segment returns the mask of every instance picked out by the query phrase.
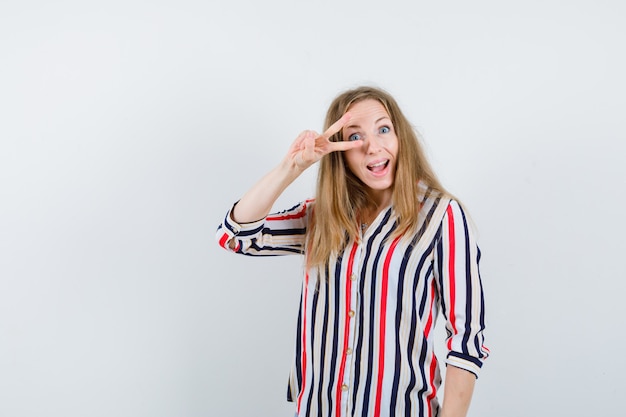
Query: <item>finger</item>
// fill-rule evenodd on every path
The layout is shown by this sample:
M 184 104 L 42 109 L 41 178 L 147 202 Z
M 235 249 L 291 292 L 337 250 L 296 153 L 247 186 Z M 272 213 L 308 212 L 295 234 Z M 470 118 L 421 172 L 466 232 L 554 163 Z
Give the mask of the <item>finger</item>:
M 345 151 L 357 148 L 361 146 L 362 146 L 362 141 L 341 141 L 339 142 L 329 142 L 329 148 L 328 148 L 330 152 L 339 151 Z
M 341 118 L 331 125 L 321 136 L 322 138 L 327 139 L 328 139 L 333 135 L 341 130 L 351 118 L 351 114 L 349 112 L 344 114 Z
M 316 157 L 315 148 L 315 138 L 319 135 L 313 131 L 305 131 L 299 146 L 295 151 L 294 161 L 299 168 L 304 169 L 308 168 L 311 164 L 317 161 L 320 157 Z
M 314 157 L 315 149 L 315 140 L 317 133 L 313 131 L 307 131 L 303 138 L 301 142 L 301 146 L 300 148 L 303 155 L 304 159 L 309 159 Z
M 304 131 L 302 131 L 296 138 L 294 142 L 294 145 L 296 149 L 298 149 L 302 147 L 302 144 L 309 133 L 308 129 Z

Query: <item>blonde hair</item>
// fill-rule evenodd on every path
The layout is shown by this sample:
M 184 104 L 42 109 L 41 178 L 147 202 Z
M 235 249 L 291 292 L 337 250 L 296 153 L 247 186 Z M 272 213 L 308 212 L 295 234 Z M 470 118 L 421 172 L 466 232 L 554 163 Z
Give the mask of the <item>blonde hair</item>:
M 340 94 L 334 99 L 327 112 L 324 128 L 325 130 L 341 117 L 354 104 L 363 100 L 372 99 L 379 101 L 390 116 L 398 141 L 397 161 L 392 194 L 392 202 L 398 224 L 392 238 L 416 230 L 420 207 L 419 194 L 419 181 L 441 195 L 449 195 L 441 185 L 428 162 L 415 130 L 403 114 L 394 98 L 383 90 L 372 87 L 359 87 Z M 350 240 L 355 239 L 359 232 L 358 213 L 368 205 L 367 188 L 347 167 L 342 152 L 332 152 L 321 159 L 318 174 L 315 208 L 307 232 L 307 265 L 312 266 L 324 265 L 333 254 L 338 253 Z M 343 135 L 341 131 L 331 137 L 330 141 L 343 141 Z

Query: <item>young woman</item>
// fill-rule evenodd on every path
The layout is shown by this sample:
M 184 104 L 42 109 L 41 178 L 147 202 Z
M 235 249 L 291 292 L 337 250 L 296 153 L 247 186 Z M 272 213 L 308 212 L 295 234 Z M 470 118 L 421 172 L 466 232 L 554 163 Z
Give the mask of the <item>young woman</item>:
M 480 255 L 473 232 L 462 206 L 441 186 L 429 165 L 411 126 L 392 97 L 384 91 L 368 86 L 341 93 L 328 109 L 324 134 L 306 130 L 298 136 L 281 162 L 245 194 L 227 214 L 217 233 L 219 244 L 229 251 L 249 255 L 303 254 L 306 259 L 297 329 L 295 362 L 289 379 L 288 399 L 296 403 L 296 416 L 466 416 L 475 381 L 489 350 L 483 345 L 484 311 L 483 293 L 478 266 Z M 273 204 L 286 187 L 306 169 L 320 160 L 316 196 L 280 213 L 269 214 Z M 433 328 L 439 312 L 446 319 L 447 368 L 442 407 L 436 396 L 441 380 L 438 360 L 434 353 Z

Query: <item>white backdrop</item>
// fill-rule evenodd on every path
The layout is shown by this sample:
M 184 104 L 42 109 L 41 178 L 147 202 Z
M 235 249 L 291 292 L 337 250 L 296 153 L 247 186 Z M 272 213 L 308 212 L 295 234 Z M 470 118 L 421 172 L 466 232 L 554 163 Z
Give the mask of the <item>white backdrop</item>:
M 284 401 L 293 345 L 299 286 L 300 258 L 253 259 L 227 254 L 214 243 L 214 230 L 228 207 L 261 175 L 278 162 L 295 136 L 303 129 L 320 129 L 326 107 L 339 90 L 371 83 L 391 91 L 425 139 L 430 156 L 444 184 L 467 204 L 479 229 L 488 309 L 487 342 L 493 353 L 478 382 L 470 417 L 620 415 L 626 363 L 624 358 L 625 222 L 622 208 L 626 202 L 626 5 L 622 0 L 426 1 L 391 2 L 138 0 L 100 2 L 3 0 L 0 13 L 0 416 L 96 417 L 293 416 L 293 407 Z M 315 173 L 312 169 L 286 192 L 278 207 L 312 196 Z

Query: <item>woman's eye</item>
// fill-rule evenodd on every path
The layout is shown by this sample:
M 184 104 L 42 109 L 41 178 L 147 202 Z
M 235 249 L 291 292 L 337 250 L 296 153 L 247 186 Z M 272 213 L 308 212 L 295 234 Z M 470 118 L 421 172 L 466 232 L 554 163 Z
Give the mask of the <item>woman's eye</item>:
M 360 140 L 361 138 L 361 137 L 358 133 L 354 133 L 350 135 L 348 139 L 349 141 L 353 141 Z
M 390 132 L 390 128 L 388 126 L 384 126 L 379 129 L 379 132 L 383 134 L 388 133 Z

